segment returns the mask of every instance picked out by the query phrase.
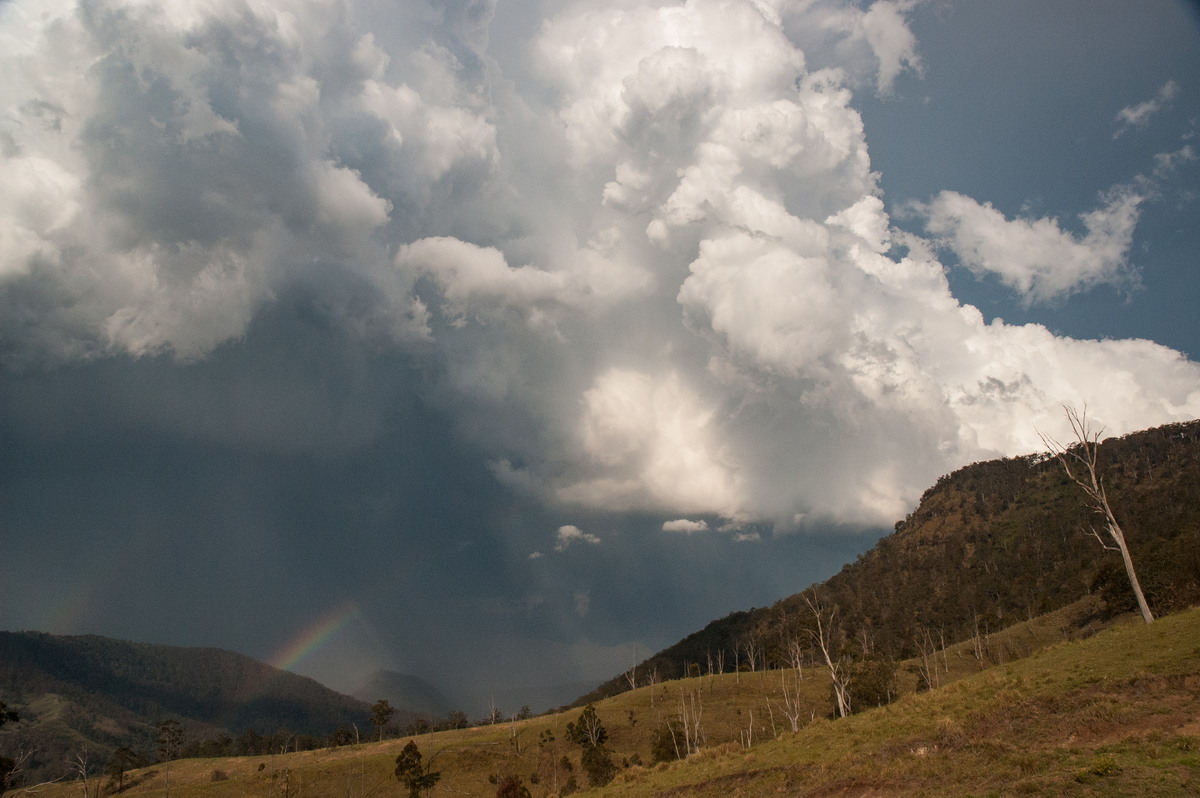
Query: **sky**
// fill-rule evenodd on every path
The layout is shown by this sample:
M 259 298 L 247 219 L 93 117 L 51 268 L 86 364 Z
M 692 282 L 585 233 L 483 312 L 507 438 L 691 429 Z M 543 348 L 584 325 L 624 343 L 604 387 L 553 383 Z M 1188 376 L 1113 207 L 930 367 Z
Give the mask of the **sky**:
M 0 14 L 0 627 L 230 649 L 353 691 L 380 667 L 428 678 L 473 715 L 511 688 L 604 680 L 728 612 L 768 604 L 826 578 L 890 531 L 940 475 L 972 462 L 1042 450 L 1039 433 L 1066 436 L 1063 404 L 1081 407 L 1111 435 L 1200 416 L 1200 10 L 1181 0 L 876 0 L 521 0 L 310 0 L 273 4 L 256 0 L 5 0 Z

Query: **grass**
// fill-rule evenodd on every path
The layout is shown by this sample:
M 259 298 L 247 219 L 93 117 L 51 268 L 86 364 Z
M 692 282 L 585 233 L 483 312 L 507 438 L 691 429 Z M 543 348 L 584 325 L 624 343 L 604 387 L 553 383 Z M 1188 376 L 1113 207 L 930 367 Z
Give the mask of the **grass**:
M 1050 644 L 1070 634 L 1089 609 L 1076 606 L 1010 629 L 987 640 L 993 656 L 981 663 L 971 642 L 948 649 L 942 659 L 942 688 L 913 694 L 916 677 L 905 672 L 907 694 L 892 704 L 841 720 L 829 720 L 829 680 L 819 669 L 805 670 L 803 681 L 786 681 L 803 706 L 803 728 L 793 734 L 784 706 L 785 675 L 778 671 L 707 676 L 640 688 L 596 704 L 620 769 L 614 783 L 588 796 L 825 796 L 1192 795 L 1200 793 L 1200 609 L 1165 617 L 1150 625 L 1125 623 L 1077 641 Z M 288 798 L 357 798 L 403 794 L 391 772 L 404 739 L 334 749 L 269 756 L 177 761 L 170 765 L 171 796 L 284 796 Z M 579 716 L 577 710 L 530 720 L 415 737 L 426 760 L 444 775 L 431 795 L 494 796 L 499 778 L 521 775 L 535 797 L 551 795 L 572 777 L 585 787 L 578 748 L 566 741 L 566 724 Z M 652 764 L 650 752 L 654 732 L 683 709 L 699 717 L 703 749 L 679 762 Z M 165 769 L 161 767 L 127 774 L 136 784 L 123 794 L 149 797 L 165 795 Z M 80 794 L 79 783 L 46 787 L 39 792 L 49 798 Z

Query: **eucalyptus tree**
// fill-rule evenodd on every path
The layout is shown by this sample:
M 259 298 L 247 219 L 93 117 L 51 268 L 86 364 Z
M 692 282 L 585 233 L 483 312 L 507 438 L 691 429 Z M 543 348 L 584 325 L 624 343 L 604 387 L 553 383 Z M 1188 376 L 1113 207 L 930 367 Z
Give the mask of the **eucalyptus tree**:
M 1082 413 L 1066 405 L 1064 410 L 1076 441 L 1070 445 L 1063 445 L 1043 432 L 1038 434 L 1063 467 L 1067 475 L 1084 493 L 1091 508 L 1103 518 L 1103 535 L 1093 527 L 1090 531 L 1104 549 L 1120 552 L 1128 579 L 1143 619 L 1148 625 L 1154 618 L 1141 587 L 1123 530 L 1117 520 L 1106 492 L 1099 468 L 1099 442 L 1105 428 L 1094 429 L 1088 421 L 1086 407 Z

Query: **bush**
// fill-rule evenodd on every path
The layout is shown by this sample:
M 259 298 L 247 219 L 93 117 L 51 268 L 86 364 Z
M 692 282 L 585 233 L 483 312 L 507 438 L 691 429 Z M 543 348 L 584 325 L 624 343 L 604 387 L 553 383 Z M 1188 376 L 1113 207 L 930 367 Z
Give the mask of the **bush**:
M 653 732 L 651 740 L 651 755 L 653 763 L 669 762 L 680 758 L 682 752 L 679 744 L 684 738 L 677 719 L 671 719 L 663 726 Z
M 858 712 L 888 704 L 895 698 L 897 688 L 894 662 L 879 660 L 854 662 L 849 674 L 849 695 L 852 712 Z
M 589 746 L 584 749 L 582 756 L 582 766 L 588 777 L 589 782 L 592 787 L 601 787 L 610 783 L 616 775 L 617 768 L 608 751 L 601 746 Z
M 530 791 L 524 785 L 521 778 L 515 775 L 511 775 L 500 780 L 496 794 L 496 798 L 532 798 Z

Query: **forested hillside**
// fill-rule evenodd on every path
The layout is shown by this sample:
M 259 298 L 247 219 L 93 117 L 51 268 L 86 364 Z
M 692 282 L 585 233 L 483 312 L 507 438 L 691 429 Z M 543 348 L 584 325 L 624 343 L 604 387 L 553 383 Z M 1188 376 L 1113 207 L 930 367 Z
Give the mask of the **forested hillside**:
M 989 633 L 1095 594 L 1103 600 L 1107 613 L 1124 612 L 1135 604 L 1118 554 L 1103 549 L 1090 530 L 1103 524 L 1054 458 L 1034 455 L 972 464 L 942 478 L 922 496 L 917 508 L 877 545 L 830 579 L 768 607 L 729 614 L 637 666 L 634 680 L 677 678 L 691 672 L 785 666 L 797 647 L 811 648 L 814 614 L 805 597 L 818 604 L 835 624 L 837 652 L 852 660 L 893 661 L 916 656 L 942 644 L 975 637 L 985 643 Z M 1166 426 L 1103 441 L 1100 447 L 1100 467 L 1111 503 L 1124 529 L 1148 600 L 1157 613 L 1170 612 L 1200 602 L 1200 420 Z M 580 704 L 630 688 L 629 674 L 623 674 L 579 700 Z
M 127 642 L 98 636 L 57 636 L 34 632 L 0 632 L 0 699 L 19 714 L 22 722 L 6 724 L 3 734 L 4 752 L 10 757 L 18 750 L 33 751 L 25 766 L 27 784 L 42 774 L 56 778 L 71 755 L 86 748 L 97 762 L 105 762 L 116 748 L 124 746 L 146 754 L 155 751 L 156 724 L 167 719 L 178 721 L 184 733 L 183 745 L 195 747 L 203 741 L 229 741 L 251 730 L 264 738 L 275 733 L 325 735 L 352 723 L 369 730 L 369 706 L 355 699 L 332 691 L 313 680 L 281 670 L 233 652 L 209 648 L 186 648 Z

